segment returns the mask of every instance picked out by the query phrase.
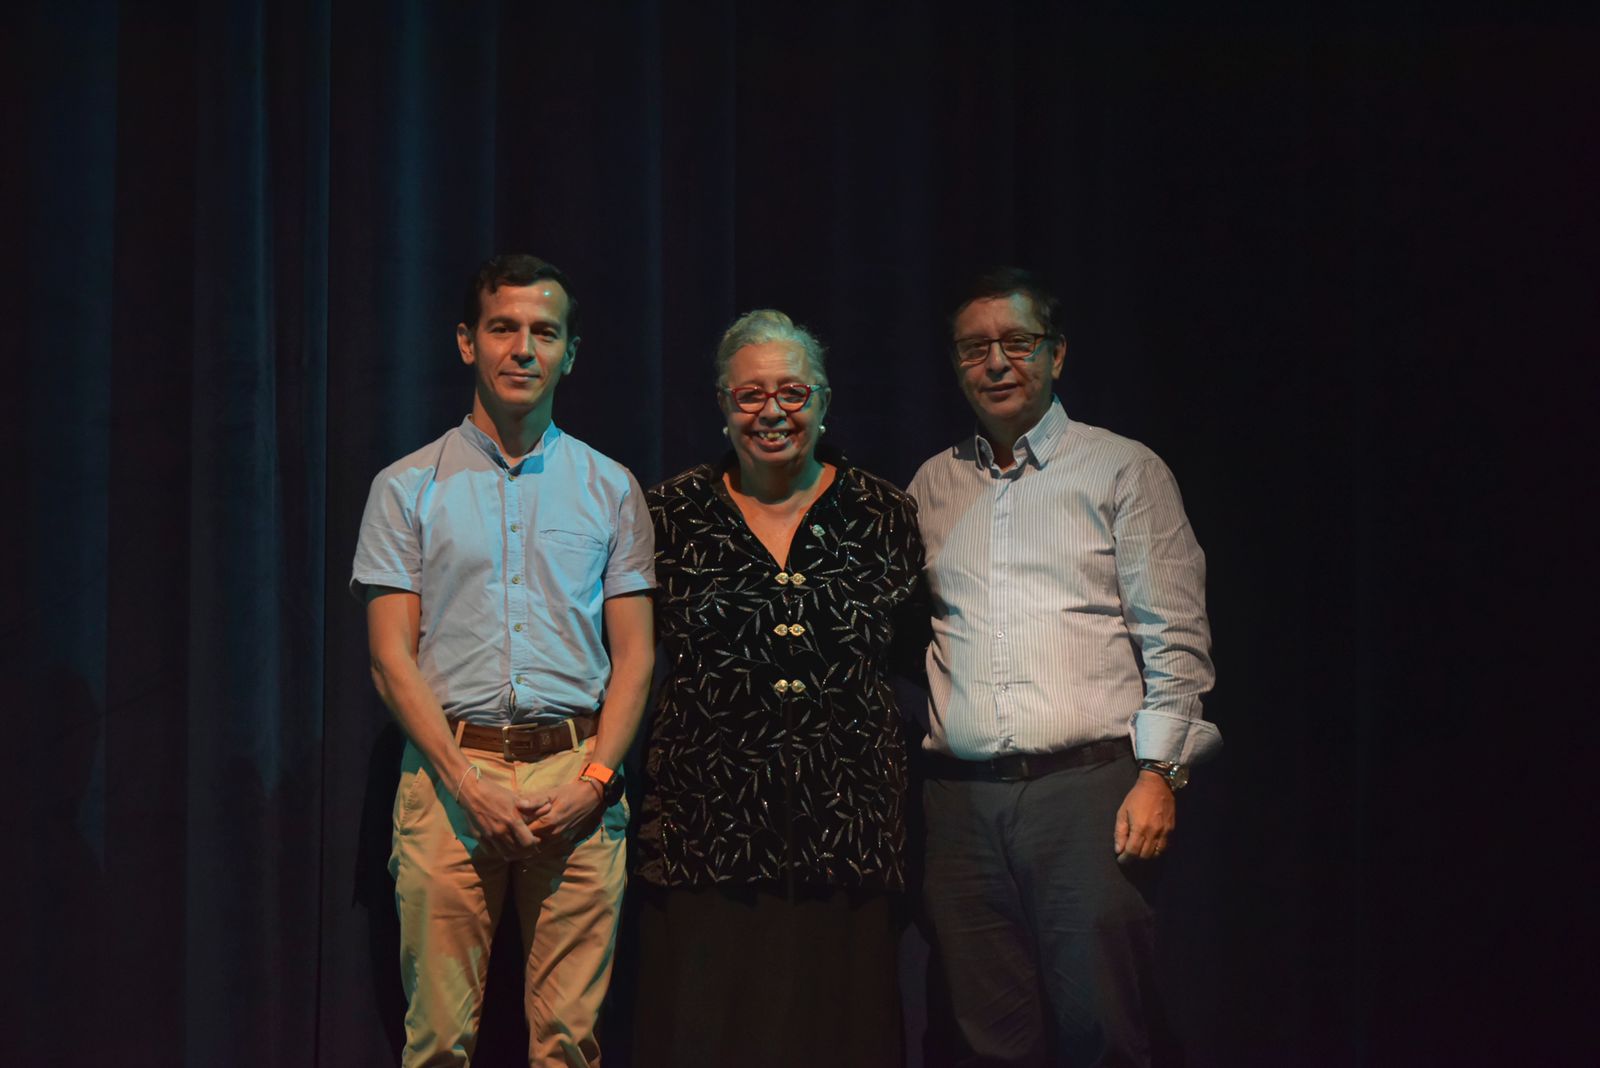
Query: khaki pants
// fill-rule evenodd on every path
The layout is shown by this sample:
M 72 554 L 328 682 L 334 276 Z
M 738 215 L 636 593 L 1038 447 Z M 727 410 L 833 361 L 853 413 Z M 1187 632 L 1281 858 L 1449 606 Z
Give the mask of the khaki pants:
M 583 1068 L 600 1064 L 595 1027 L 610 976 L 625 873 L 624 836 L 629 814 L 625 802 L 609 807 L 598 829 L 571 847 L 511 862 L 479 854 L 467 820 L 452 796 L 455 783 L 443 783 L 417 750 L 407 744 L 394 809 L 393 849 L 390 862 L 400 920 L 402 980 L 409 1003 L 402 1066 L 468 1065 L 476 1041 L 490 949 L 509 885 L 516 897 L 525 961 L 525 1008 L 530 1034 L 529 1065 Z M 594 743 L 590 738 L 577 750 L 555 754 L 535 763 L 514 763 L 474 749 L 467 754 L 482 769 L 482 780 L 525 794 L 576 780 Z

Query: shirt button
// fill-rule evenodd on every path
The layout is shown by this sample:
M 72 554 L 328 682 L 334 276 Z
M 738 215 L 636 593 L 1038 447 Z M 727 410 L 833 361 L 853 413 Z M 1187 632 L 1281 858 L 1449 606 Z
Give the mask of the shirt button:
M 523 631 L 524 626 L 521 622 L 514 624 L 513 630 L 519 633 Z
M 998 639 L 1004 639 L 1005 635 L 1004 631 L 997 631 L 995 637 Z
M 514 533 L 520 530 L 520 523 L 512 523 L 510 526 L 510 530 Z
M 517 585 L 521 585 L 521 579 L 520 575 L 514 575 L 512 578 L 512 583 Z
M 789 691 L 789 681 L 780 679 L 773 683 L 772 687 L 778 694 L 783 694 Z
M 510 482 L 514 482 L 518 476 L 515 474 L 508 474 L 507 479 Z
M 525 684 L 526 680 L 524 675 L 520 674 L 515 676 L 515 682 L 520 685 Z
M 803 585 L 806 580 L 804 575 L 799 573 L 793 573 L 790 580 L 796 585 Z
M 786 572 L 780 572 L 774 577 L 778 584 L 785 585 L 789 583 L 791 576 Z

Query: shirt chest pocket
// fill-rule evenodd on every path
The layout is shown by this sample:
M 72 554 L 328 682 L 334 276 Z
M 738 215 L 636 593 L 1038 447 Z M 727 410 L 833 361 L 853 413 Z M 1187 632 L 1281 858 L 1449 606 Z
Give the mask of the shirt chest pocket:
M 607 543 L 596 536 L 583 532 L 547 527 L 538 531 L 530 552 L 533 565 L 546 580 L 546 587 L 553 593 L 565 594 L 571 600 L 586 599 L 599 591 L 607 557 Z

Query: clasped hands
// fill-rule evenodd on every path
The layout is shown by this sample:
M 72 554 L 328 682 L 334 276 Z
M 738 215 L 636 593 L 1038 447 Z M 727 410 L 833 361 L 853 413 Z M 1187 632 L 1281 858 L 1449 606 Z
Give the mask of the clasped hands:
M 575 780 L 536 794 L 516 794 L 498 785 L 470 777 L 464 782 L 459 801 L 484 848 L 492 855 L 509 860 L 525 857 L 552 847 L 565 848 L 590 833 L 599 821 L 605 807 L 601 790 L 586 780 Z

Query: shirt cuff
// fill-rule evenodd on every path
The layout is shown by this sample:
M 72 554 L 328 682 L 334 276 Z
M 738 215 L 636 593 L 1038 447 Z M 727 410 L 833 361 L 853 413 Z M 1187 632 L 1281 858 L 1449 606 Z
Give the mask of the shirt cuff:
M 365 588 L 373 586 L 388 587 L 414 593 L 420 593 L 416 583 L 412 576 L 403 573 L 369 572 L 359 572 L 352 575 L 349 584 L 350 593 L 359 601 L 365 601 Z
M 653 589 L 655 584 L 651 577 L 637 573 L 632 573 L 619 576 L 609 577 L 604 581 L 603 597 L 607 599 L 632 593 Z
M 1143 708 L 1135 714 L 1132 725 L 1135 754 L 1137 759 L 1150 759 L 1186 765 L 1200 763 L 1214 756 L 1222 744 L 1220 733 L 1214 725 L 1202 719 L 1192 719 Z

